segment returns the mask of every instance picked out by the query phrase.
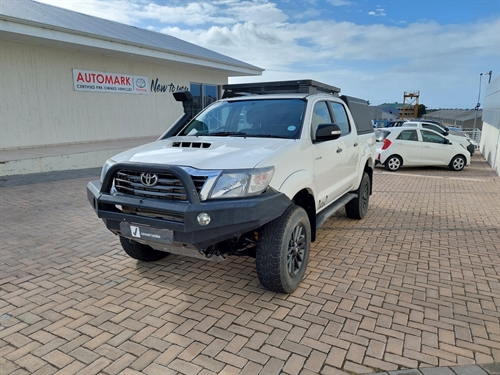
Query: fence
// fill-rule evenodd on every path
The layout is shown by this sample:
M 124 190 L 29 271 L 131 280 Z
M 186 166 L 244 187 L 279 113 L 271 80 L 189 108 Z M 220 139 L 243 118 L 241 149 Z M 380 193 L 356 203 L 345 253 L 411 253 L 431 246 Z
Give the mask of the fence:
M 463 129 L 462 131 L 468 136 L 471 142 L 475 147 L 477 149 L 478 149 L 480 144 L 482 132 L 480 129 Z

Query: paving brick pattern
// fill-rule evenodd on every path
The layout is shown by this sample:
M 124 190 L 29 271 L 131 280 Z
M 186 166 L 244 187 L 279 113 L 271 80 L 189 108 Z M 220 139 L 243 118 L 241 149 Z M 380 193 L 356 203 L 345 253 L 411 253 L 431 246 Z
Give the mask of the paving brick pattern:
M 0 374 L 122 374 L 126 375 L 143 374 L 251 374 L 328 375 L 381 373 L 392 374 L 499 374 L 500 351 L 500 181 L 479 153 L 462 173 L 440 168 L 403 169 L 393 174 L 377 166 L 369 213 L 363 221 L 348 220 L 342 211 L 326 222 L 313 246 L 307 276 L 298 290 L 290 295 L 275 294 L 260 287 L 252 258 L 240 257 L 216 264 L 173 255 L 154 263 L 138 262 L 126 256 L 116 239 L 95 215 L 86 199 L 86 182 L 99 176 L 99 170 L 57 173 L 52 181 L 49 174 L 2 178 L 0 182 L 0 288 Z

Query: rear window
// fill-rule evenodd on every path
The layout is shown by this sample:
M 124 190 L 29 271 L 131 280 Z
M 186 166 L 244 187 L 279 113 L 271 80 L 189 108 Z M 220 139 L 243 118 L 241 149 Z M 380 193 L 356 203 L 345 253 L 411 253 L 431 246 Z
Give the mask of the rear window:
M 376 141 L 379 142 L 383 142 L 386 137 L 390 134 L 390 131 L 379 129 L 378 128 L 375 132 Z

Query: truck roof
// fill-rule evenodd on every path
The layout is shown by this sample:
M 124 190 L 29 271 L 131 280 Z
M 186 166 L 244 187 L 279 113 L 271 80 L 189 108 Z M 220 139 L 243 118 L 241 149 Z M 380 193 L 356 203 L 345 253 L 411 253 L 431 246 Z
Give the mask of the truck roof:
M 227 84 L 222 86 L 224 90 L 223 98 L 250 95 L 279 94 L 290 93 L 301 93 L 305 94 L 326 93 L 338 96 L 341 90 L 340 88 L 322 83 L 314 80 L 308 79 L 304 80 L 278 81 L 272 82 L 242 83 L 238 84 Z

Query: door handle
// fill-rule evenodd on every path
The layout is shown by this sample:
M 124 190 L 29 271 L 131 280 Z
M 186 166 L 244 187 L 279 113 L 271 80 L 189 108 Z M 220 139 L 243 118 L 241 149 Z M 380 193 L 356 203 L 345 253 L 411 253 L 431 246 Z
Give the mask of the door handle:
M 344 149 L 338 148 L 336 152 L 339 153 L 341 153 L 343 150 Z
M 354 145 L 352 146 L 357 147 L 358 145 L 358 143 L 354 143 Z

